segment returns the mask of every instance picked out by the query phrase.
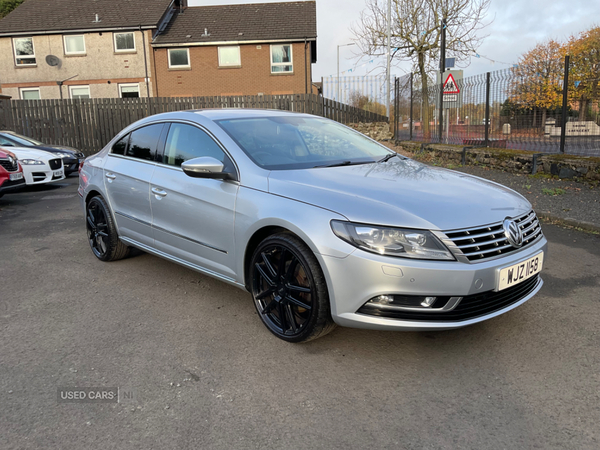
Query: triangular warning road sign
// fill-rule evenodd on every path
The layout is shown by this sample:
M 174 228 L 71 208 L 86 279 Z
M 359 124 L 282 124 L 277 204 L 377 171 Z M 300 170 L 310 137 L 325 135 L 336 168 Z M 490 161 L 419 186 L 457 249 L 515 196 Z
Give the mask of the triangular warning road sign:
M 444 84 L 443 91 L 444 94 L 458 94 L 461 92 L 460 91 L 458 87 L 452 74 L 449 74 Z

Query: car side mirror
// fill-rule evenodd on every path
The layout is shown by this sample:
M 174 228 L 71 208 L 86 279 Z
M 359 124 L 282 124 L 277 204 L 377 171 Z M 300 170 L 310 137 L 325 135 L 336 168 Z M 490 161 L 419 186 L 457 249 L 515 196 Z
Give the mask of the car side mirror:
M 235 179 L 234 175 L 224 171 L 225 164 L 215 158 L 206 156 L 207 157 L 199 157 L 188 160 L 181 164 L 181 168 L 185 174 L 191 177 L 198 178 L 227 179 Z

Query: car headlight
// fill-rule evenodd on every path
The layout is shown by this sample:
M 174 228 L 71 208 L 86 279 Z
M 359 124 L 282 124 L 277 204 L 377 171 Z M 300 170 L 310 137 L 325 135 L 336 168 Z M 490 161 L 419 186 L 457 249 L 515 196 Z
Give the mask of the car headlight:
M 382 255 L 400 257 L 419 259 L 448 260 L 455 260 L 450 252 L 439 240 L 434 234 L 426 230 L 416 230 L 368 225 L 332 220 L 331 225 L 333 232 L 341 239 L 363 250 Z
M 62 158 L 69 158 L 73 156 L 73 155 L 66 153 L 58 153 L 56 154 Z
M 20 164 L 29 165 L 42 165 L 46 164 L 42 161 L 33 159 L 21 159 L 23 160 L 18 160 L 22 163 Z

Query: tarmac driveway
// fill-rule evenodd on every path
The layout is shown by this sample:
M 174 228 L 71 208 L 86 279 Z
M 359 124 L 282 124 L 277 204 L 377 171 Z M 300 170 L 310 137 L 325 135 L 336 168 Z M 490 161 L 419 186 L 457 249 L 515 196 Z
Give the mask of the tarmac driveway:
M 307 344 L 288 344 L 274 338 L 257 319 L 249 294 L 146 253 L 115 263 L 101 263 L 93 256 L 85 239 L 83 216 L 76 191 L 77 177 L 70 177 L 60 186 L 4 196 L 0 204 L 0 449 L 246 449 L 388 448 L 421 449 L 563 448 L 592 449 L 600 448 L 600 283 L 600 237 L 547 225 L 543 227 L 551 245 L 543 275 L 545 285 L 539 295 L 514 311 L 481 324 L 454 331 L 430 333 L 380 332 L 339 328 L 326 337 Z M 58 387 L 120 387 L 121 403 L 62 403 L 57 395 Z

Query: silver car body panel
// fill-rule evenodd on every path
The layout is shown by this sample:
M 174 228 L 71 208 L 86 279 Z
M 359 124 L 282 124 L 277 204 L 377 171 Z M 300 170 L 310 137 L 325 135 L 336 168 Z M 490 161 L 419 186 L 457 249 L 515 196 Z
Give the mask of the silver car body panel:
M 531 245 L 500 257 L 478 262 L 421 260 L 377 255 L 358 249 L 335 236 L 330 227 L 331 220 L 346 220 L 363 223 L 432 230 L 441 237 L 444 231 L 483 226 L 527 213 L 532 208 L 528 201 L 510 189 L 476 177 L 424 165 L 409 159 L 393 158 L 386 163 L 314 169 L 269 171 L 258 167 L 213 120 L 241 117 L 286 115 L 291 113 L 276 111 L 205 110 L 168 113 L 149 117 L 127 127 L 96 155 L 87 158 L 81 172 L 79 193 L 84 204 L 91 192 L 101 193 L 108 202 L 124 242 L 242 288 L 247 284 L 244 271 L 249 242 L 256 233 L 268 227 L 282 228 L 293 232 L 308 245 L 321 265 L 328 285 L 333 319 L 340 325 L 384 329 L 443 329 L 463 326 L 493 317 L 517 306 L 533 296 L 541 286 L 542 281 L 526 297 L 500 311 L 470 320 L 458 322 L 417 322 L 371 316 L 355 313 L 366 301 L 380 294 L 464 296 L 497 289 L 500 270 L 548 249 L 544 236 Z M 115 141 L 134 129 L 152 122 L 188 122 L 208 131 L 235 162 L 240 181 L 190 178 L 180 169 L 156 163 L 143 162 L 124 157 L 107 156 Z M 107 180 L 106 173 L 124 175 L 133 172 L 140 180 L 129 181 L 124 177 L 122 188 Z M 127 198 L 126 189 L 135 194 Z
M 112 210 L 121 236 L 130 238 L 147 245 L 153 245 L 153 238 L 151 226 L 152 220 L 152 214 L 150 206 L 149 189 L 150 181 L 155 168 L 154 163 L 134 159 L 111 154 L 106 157 L 104 167 L 104 188 L 107 196 L 110 200 Z

